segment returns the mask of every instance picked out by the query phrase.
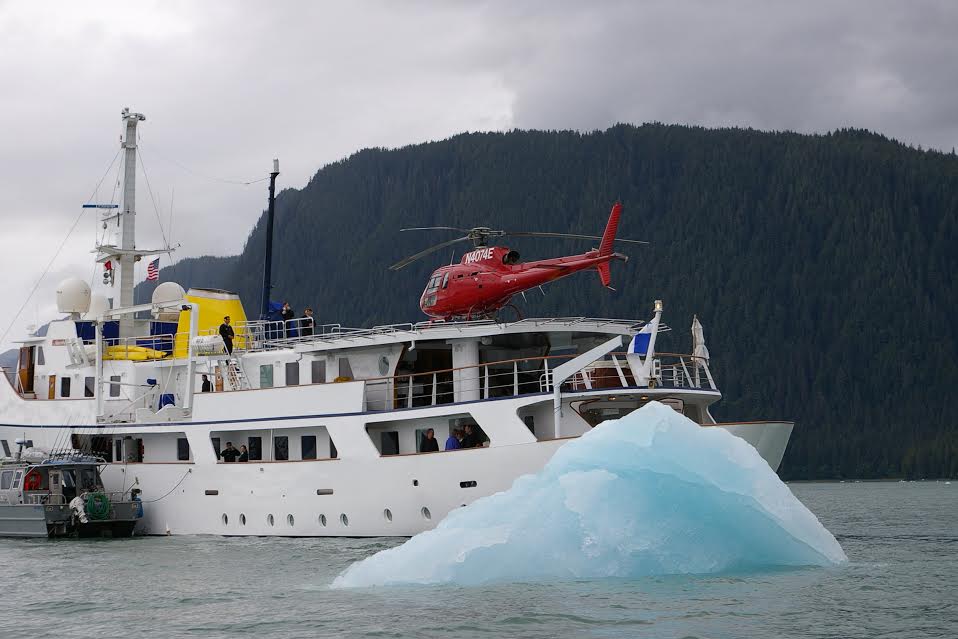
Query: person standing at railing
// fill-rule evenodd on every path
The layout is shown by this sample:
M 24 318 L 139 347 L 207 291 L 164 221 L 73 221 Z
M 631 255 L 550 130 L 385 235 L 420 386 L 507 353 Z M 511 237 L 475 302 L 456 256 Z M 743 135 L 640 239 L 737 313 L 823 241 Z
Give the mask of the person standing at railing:
M 463 434 L 462 430 L 458 428 L 454 428 L 450 435 L 446 440 L 444 448 L 446 450 L 456 450 L 461 448 L 461 441 L 463 438 Z
M 420 452 L 439 452 L 438 442 L 435 438 L 434 428 L 428 428 L 425 433 L 421 443 Z
M 233 340 L 235 336 L 234 330 L 230 324 L 230 317 L 225 315 L 223 323 L 219 328 L 219 334 L 223 339 L 227 354 L 231 355 L 233 350 Z
M 284 329 L 284 337 L 290 337 L 294 327 L 290 324 L 295 318 L 295 312 L 288 301 L 284 301 L 281 313 Z
M 313 311 L 311 307 L 305 307 L 304 316 L 300 321 L 300 335 L 305 337 L 313 335 L 315 321 L 313 315 Z

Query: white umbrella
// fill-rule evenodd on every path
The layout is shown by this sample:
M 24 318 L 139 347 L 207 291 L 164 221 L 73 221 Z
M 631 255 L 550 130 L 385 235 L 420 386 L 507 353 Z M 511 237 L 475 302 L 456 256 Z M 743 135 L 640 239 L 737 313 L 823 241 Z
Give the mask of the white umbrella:
M 704 333 L 703 326 L 695 315 L 692 324 L 693 348 L 692 354 L 696 358 L 695 362 L 697 367 L 702 367 L 709 361 L 709 352 L 705 344 Z

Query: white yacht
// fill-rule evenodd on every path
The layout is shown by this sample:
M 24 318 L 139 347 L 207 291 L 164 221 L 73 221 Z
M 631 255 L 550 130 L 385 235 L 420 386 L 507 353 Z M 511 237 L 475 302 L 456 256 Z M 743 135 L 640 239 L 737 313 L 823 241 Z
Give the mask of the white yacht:
M 106 286 L 112 286 L 119 271 L 119 302 L 112 308 L 82 280 L 68 279 L 58 288 L 58 307 L 63 316 L 20 342 L 18 365 L 0 380 L 0 456 L 11 456 L 10 443 L 25 439 L 54 455 L 69 451 L 98 457 L 104 492 L 139 491 L 143 509 L 136 533 L 307 536 L 409 536 L 435 526 L 450 510 L 509 487 L 518 476 L 539 470 L 567 439 L 578 437 L 605 419 L 620 417 L 650 401 L 661 401 L 705 427 L 725 429 L 751 443 L 774 469 L 779 465 L 794 424 L 786 421 L 715 423 L 708 408 L 722 397 L 711 374 L 700 329 L 694 331 L 692 354 L 657 352 L 657 336 L 670 329 L 661 322 L 663 303 L 655 300 L 649 321 L 565 317 L 514 321 L 427 322 L 354 329 L 332 324 L 304 329 L 303 323 L 248 320 L 237 294 L 204 288 L 185 291 L 172 281 L 159 285 L 150 304 L 133 305 L 133 263 L 161 251 L 142 250 L 134 243 L 136 128 L 144 116 L 124 110 L 124 190 L 120 206 L 104 205 L 104 223 L 116 227 L 117 241 L 96 247 Z M 477 446 L 445 450 L 446 441 L 459 429 L 473 431 L 466 442 Z M 235 336 L 229 353 L 219 329 L 229 315 Z

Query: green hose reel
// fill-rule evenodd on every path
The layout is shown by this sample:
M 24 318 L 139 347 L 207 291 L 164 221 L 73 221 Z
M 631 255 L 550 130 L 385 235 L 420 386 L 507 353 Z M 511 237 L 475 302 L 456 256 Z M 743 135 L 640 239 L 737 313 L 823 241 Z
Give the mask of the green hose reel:
M 88 517 L 94 520 L 103 520 L 109 517 L 111 506 L 110 500 L 106 494 L 98 492 L 94 492 L 87 495 L 85 502 L 85 510 Z

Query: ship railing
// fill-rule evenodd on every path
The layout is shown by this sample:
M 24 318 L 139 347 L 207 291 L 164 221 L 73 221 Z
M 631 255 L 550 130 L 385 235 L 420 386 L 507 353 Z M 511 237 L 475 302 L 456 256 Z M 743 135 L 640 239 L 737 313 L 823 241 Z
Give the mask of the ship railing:
M 178 337 L 188 335 L 185 333 L 136 336 L 124 338 L 114 338 L 104 341 L 104 355 L 117 360 L 160 360 L 173 354 Z
M 31 492 L 24 495 L 24 503 L 32 505 L 54 505 L 63 506 L 68 505 L 73 498 L 69 498 L 61 493 L 56 494 L 47 492 Z M 115 491 L 111 492 L 101 491 L 95 491 L 107 496 L 111 504 L 127 502 L 131 501 L 131 496 L 129 491 L 125 492 Z M 81 498 L 90 493 L 90 490 L 79 495 Z
M 579 317 L 560 317 L 556 318 L 530 318 L 504 323 L 491 320 L 477 320 L 444 322 L 440 321 L 381 325 L 368 328 L 347 327 L 337 323 L 310 326 L 311 320 L 300 318 L 284 321 L 258 320 L 232 323 L 235 335 L 233 343 L 234 352 L 254 352 L 290 348 L 306 343 L 329 342 L 363 343 L 385 335 L 406 334 L 411 333 L 420 335 L 431 330 L 463 330 L 486 326 L 516 326 L 526 329 L 535 329 L 560 327 L 573 329 L 587 325 L 591 328 L 605 328 L 625 333 L 638 331 L 646 322 L 639 320 Z M 201 335 L 218 335 L 218 327 L 200 331 Z M 670 330 L 667 326 L 660 325 L 659 332 Z
M 386 377 L 365 379 L 365 410 L 370 411 L 433 406 L 458 402 L 483 400 L 548 392 L 553 390 L 553 371 L 559 365 L 571 359 L 573 355 L 559 355 L 503 360 L 471 366 L 424 372 L 412 372 Z M 657 353 L 653 360 L 652 375 L 643 388 L 664 388 L 717 390 L 704 360 L 704 372 L 696 372 L 696 359 L 693 355 Z M 586 365 L 562 383 L 563 390 L 576 391 L 639 387 L 628 363 L 626 353 L 613 353 Z

